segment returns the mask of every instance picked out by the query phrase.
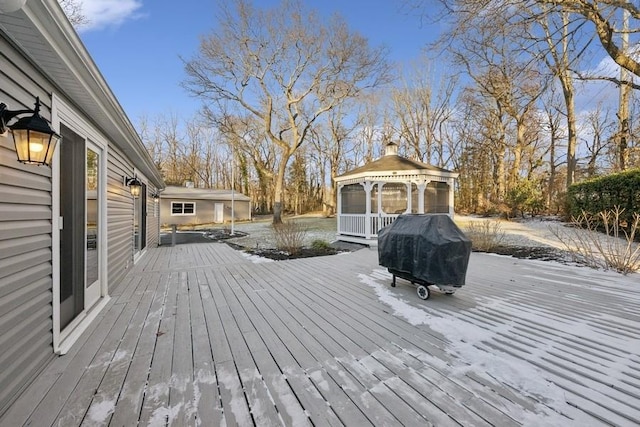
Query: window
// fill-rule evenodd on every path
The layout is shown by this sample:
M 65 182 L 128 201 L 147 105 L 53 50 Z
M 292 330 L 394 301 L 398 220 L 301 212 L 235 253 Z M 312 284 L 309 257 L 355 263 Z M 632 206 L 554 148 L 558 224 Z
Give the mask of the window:
M 382 188 L 382 209 L 385 214 L 401 214 L 406 212 L 407 208 L 407 186 L 403 183 L 395 183 L 385 183 Z M 377 192 L 376 197 L 377 199 Z
M 171 215 L 195 215 L 195 202 L 171 202 Z
M 361 214 L 365 213 L 366 207 L 366 194 L 362 185 L 358 184 L 351 184 L 343 187 L 341 191 L 342 203 L 341 209 L 343 214 Z
M 425 190 L 424 204 L 424 209 L 425 213 L 449 213 L 449 188 L 447 183 L 443 182 L 438 182 L 432 181 L 427 186 Z

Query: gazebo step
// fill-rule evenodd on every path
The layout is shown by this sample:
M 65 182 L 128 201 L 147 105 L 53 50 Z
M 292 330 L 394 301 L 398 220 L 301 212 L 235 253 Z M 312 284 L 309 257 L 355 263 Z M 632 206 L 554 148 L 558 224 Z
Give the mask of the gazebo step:
M 369 239 L 362 237 L 353 236 L 337 234 L 337 240 L 346 242 L 355 243 L 366 245 L 372 247 L 377 247 L 378 243 L 377 236 Z

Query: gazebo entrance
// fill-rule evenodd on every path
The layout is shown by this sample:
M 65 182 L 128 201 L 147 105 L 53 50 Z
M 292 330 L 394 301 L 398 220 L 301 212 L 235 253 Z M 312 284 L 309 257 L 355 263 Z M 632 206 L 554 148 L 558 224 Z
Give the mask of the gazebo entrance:
M 450 171 L 397 156 L 397 144 L 391 143 L 386 146 L 385 156 L 362 167 L 346 173 L 336 178 L 338 185 L 338 198 L 337 202 L 338 214 L 338 240 L 362 242 L 369 244 L 376 244 L 378 231 L 391 223 L 402 213 L 444 213 L 453 216 L 454 211 L 453 186 L 458 174 Z

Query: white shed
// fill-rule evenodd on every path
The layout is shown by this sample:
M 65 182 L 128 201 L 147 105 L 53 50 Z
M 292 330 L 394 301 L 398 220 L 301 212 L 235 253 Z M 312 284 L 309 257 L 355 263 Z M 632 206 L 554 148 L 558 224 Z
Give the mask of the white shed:
M 251 203 L 249 197 L 239 192 L 225 189 L 207 189 L 176 186 L 167 186 L 160 196 L 160 216 L 162 225 L 193 225 L 230 222 L 233 214 L 234 220 L 251 220 Z

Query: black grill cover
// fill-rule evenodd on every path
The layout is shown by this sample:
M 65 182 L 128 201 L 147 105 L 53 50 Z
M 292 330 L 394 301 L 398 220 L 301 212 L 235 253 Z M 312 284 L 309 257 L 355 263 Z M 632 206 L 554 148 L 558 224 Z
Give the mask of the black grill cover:
M 378 236 L 378 248 L 379 264 L 388 268 L 390 272 L 398 272 L 397 276 L 407 276 L 431 284 L 459 287 L 464 285 L 472 243 L 456 225 L 448 215 L 420 214 L 402 214 L 392 224 L 380 230 Z

